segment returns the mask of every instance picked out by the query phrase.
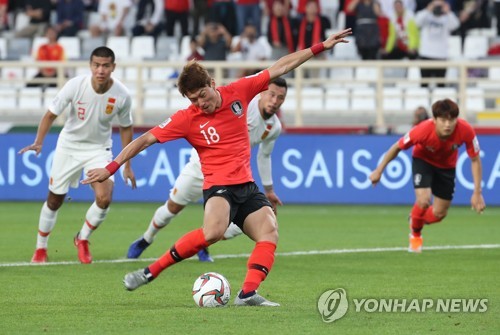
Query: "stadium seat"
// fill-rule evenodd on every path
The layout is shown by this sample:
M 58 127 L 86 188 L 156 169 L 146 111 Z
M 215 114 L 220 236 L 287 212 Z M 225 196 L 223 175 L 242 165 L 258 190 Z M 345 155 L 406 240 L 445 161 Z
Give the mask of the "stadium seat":
M 8 40 L 7 47 L 7 60 L 19 60 L 23 58 L 27 58 L 31 57 L 31 39 L 27 38 L 12 38 Z
M 466 35 L 464 42 L 464 57 L 468 60 L 486 58 L 488 51 L 488 37 L 479 35 Z
M 323 88 L 319 87 L 306 87 L 301 89 L 302 106 L 302 110 L 306 113 L 310 112 L 311 113 L 325 112 L 324 99 L 324 92 Z
M 98 47 L 106 45 L 105 44 L 105 39 L 102 37 L 86 37 L 88 38 L 83 38 L 81 41 L 81 58 L 85 60 L 91 59 L 90 58 L 90 54 L 91 56 L 92 51 Z
M 294 114 L 297 109 L 296 93 L 296 89 L 293 87 L 289 86 L 287 90 L 287 93 L 286 98 L 284 102 L 281 107 L 281 108 L 285 113 L 290 114 Z
M 428 88 L 416 87 L 414 88 L 408 88 L 405 90 L 404 109 L 407 111 L 414 111 L 417 107 L 422 106 L 428 109 L 429 103 L 429 92 Z
M 375 67 L 359 66 L 355 68 L 355 81 L 357 86 L 358 84 L 358 87 L 363 87 L 374 86 L 378 77 L 378 69 Z
M 431 104 L 432 104 L 438 100 L 441 100 L 447 98 L 453 101 L 457 102 L 458 100 L 458 93 L 456 88 L 450 87 L 437 87 L 432 90 L 431 99 Z
M 144 92 L 144 109 L 146 113 L 151 112 L 163 112 L 167 111 L 168 107 L 167 100 L 167 90 L 164 88 L 154 87 L 146 88 Z
M 156 45 L 155 59 L 159 60 L 168 60 L 175 61 L 179 60 L 180 53 L 179 50 L 179 45 L 178 41 L 176 37 L 166 36 L 161 36 L 157 38 Z
M 81 52 L 80 39 L 77 37 L 65 37 L 63 36 L 58 39 L 58 43 L 63 47 L 65 53 L 66 59 L 71 60 L 76 60 L 81 59 Z
M 7 41 L 4 37 L 0 37 L 0 59 L 6 59 L 7 57 Z
M 484 90 L 481 88 L 473 87 L 469 87 L 467 88 L 466 89 L 466 102 L 465 104 L 466 112 L 484 112 L 486 108 L 484 94 Z
M 35 110 L 41 112 L 43 111 L 42 98 L 42 89 L 39 87 L 26 87 L 19 90 L 19 108 L 24 109 Z
M 178 87 L 174 87 L 170 89 L 169 90 L 168 95 L 169 105 L 169 109 L 175 112 L 176 111 L 178 110 L 187 108 L 190 104 L 189 100 L 181 95 L 177 88 Z
M 403 111 L 403 89 L 398 87 L 383 87 L 383 111 Z
M 349 112 L 350 106 L 349 99 L 350 101 L 350 96 L 349 89 L 344 87 L 328 87 L 325 92 L 325 110 L 330 111 L 344 113 Z
M 25 72 L 23 67 L 17 67 L 5 66 L 1 68 L 2 80 L 2 81 L 7 82 L 8 82 L 10 87 L 12 87 L 19 88 L 24 87 L 25 73 L 24 75 Z
M 342 44 L 341 46 L 333 48 L 333 51 L 332 58 L 336 60 L 356 60 L 360 59 L 357 49 L 356 45 L 355 38 L 354 36 L 350 36 L 346 38 L 346 39 L 350 42 L 346 44 Z
M 153 36 L 133 36 L 131 42 L 131 57 L 136 60 L 140 60 L 149 59 L 155 58 L 155 42 Z
M 130 58 L 130 44 L 129 37 L 125 36 L 109 36 L 106 43 L 106 46 L 110 48 L 114 51 L 116 59 L 119 60 L 126 60 Z
M 9 110 L 14 111 L 17 107 L 17 89 L 12 87 L 0 87 L 0 110 Z
M 374 113 L 376 108 L 375 89 L 368 87 L 363 88 L 359 88 L 353 89 L 351 97 L 351 107 L 352 111 Z
M 43 95 L 43 104 L 46 109 L 55 97 L 59 91 L 59 88 L 55 87 L 48 87 L 44 90 Z
M 180 47 L 180 60 L 186 60 L 189 56 L 191 53 L 190 44 L 191 40 L 191 36 L 187 35 L 182 37 Z
M 449 37 L 448 42 L 448 58 L 451 60 L 459 60 L 463 58 L 462 45 L 462 43 L 461 36 L 455 35 L 453 35 Z

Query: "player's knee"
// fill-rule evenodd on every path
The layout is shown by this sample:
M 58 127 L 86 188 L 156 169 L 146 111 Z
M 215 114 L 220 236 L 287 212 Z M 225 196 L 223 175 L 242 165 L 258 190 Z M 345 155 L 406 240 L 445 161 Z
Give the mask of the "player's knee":
M 430 198 L 426 197 L 421 197 L 423 198 L 418 198 L 416 201 L 417 206 L 421 208 L 422 209 L 427 209 L 430 205 Z
M 53 211 L 57 211 L 62 205 L 63 203 L 63 199 L 52 199 L 48 198 L 46 202 L 49 209 Z
M 111 202 L 111 197 L 107 196 L 96 196 L 96 200 L 95 198 L 96 204 L 97 206 L 102 209 L 105 209 L 109 207 Z
M 182 211 L 185 206 L 186 205 L 182 205 L 178 204 L 172 200 L 170 199 L 169 198 L 166 205 L 169 212 L 173 214 L 177 214 L 181 211 Z
M 210 245 L 222 239 L 223 239 L 225 230 L 224 227 L 220 227 L 210 226 L 205 225 L 203 228 L 203 231 L 206 242 Z
M 439 219 L 440 221 L 444 219 L 447 215 L 447 210 L 436 210 L 434 209 L 433 213 L 435 217 Z

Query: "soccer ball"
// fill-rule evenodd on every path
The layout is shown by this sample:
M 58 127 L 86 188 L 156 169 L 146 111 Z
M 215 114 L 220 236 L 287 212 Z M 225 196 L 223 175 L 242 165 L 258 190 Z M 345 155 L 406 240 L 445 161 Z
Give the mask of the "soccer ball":
M 196 304 L 201 307 L 220 307 L 226 305 L 230 298 L 230 285 L 226 278 L 222 275 L 214 272 L 208 272 L 210 273 L 205 273 L 199 276 L 194 283 L 192 291 L 193 298 Z

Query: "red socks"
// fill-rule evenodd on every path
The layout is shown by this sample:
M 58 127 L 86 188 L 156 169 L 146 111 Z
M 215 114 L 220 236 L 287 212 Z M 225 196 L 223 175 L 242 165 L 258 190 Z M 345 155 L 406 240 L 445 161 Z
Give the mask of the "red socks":
M 429 206 L 428 208 L 424 209 L 420 208 L 416 203 L 414 205 L 411 212 L 411 217 L 412 221 L 411 228 L 413 236 L 421 236 L 421 231 L 424 224 L 430 224 L 439 222 L 444 218 L 439 218 L 434 215 L 433 210 L 433 206 Z
M 150 272 L 153 276 L 155 278 L 165 269 L 170 266 L 194 255 L 201 249 L 208 247 L 208 243 L 205 239 L 202 228 L 199 228 L 188 233 L 183 236 L 162 256 L 156 261 L 148 267 Z
M 274 255 L 276 248 L 276 244 L 269 241 L 263 241 L 261 242 L 257 242 L 253 251 L 249 258 L 247 265 L 248 270 L 243 285 L 242 290 L 244 294 L 254 291 L 258 288 L 260 284 L 266 277 L 272 268 L 274 261 Z

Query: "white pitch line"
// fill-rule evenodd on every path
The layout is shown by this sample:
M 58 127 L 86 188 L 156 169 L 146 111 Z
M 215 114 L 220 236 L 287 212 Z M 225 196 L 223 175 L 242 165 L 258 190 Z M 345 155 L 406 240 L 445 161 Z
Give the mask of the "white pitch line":
M 389 247 L 387 248 L 370 248 L 348 249 L 315 250 L 276 253 L 276 256 L 282 257 L 293 256 L 324 255 L 333 254 L 366 253 L 403 251 L 407 251 L 407 248 L 403 247 Z M 500 244 L 483 244 L 481 245 L 460 245 L 454 246 L 450 245 L 446 246 L 429 246 L 425 247 L 425 250 L 457 250 L 480 249 L 496 249 L 500 248 Z M 77 265 L 81 262 L 73 261 L 64 261 L 60 262 L 50 262 L 39 264 L 27 262 L 7 263 L 0 263 L 0 267 L 44 266 L 61 265 Z M 97 260 L 93 261 L 94 264 L 98 264 L 142 262 L 153 262 L 158 258 L 142 258 L 140 259 L 126 259 L 104 260 Z M 212 258 L 217 259 L 240 258 L 248 258 L 250 254 L 243 254 L 212 255 Z M 196 260 L 196 257 L 187 260 Z

